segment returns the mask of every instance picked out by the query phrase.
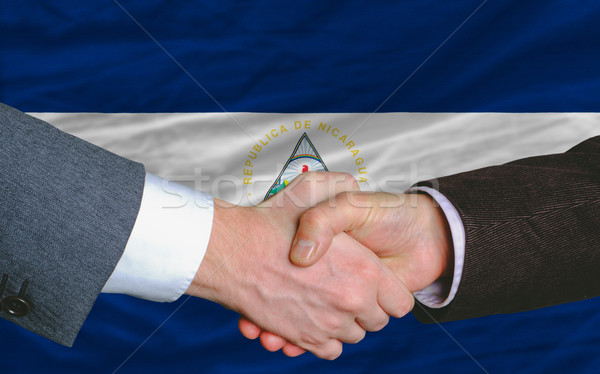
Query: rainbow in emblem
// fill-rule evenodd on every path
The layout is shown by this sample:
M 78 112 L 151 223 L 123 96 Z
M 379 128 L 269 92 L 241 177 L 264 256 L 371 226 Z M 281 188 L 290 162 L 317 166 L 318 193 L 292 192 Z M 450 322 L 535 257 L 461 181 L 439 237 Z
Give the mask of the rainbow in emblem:
M 265 196 L 266 199 L 272 196 L 284 188 L 302 173 L 310 171 L 329 171 L 321 158 L 318 152 L 310 140 L 307 134 L 303 133 L 296 145 L 292 154 L 287 161 L 279 175 Z

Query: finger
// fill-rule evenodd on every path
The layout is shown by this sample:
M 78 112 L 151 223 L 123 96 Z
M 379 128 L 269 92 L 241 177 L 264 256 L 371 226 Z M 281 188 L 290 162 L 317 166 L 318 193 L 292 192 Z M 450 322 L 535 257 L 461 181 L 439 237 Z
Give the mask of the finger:
M 259 206 L 285 208 L 288 214 L 292 213 L 298 216 L 307 209 L 343 191 L 359 191 L 360 189 L 355 179 L 349 173 L 329 172 L 309 172 L 301 174 L 297 177 L 281 191 L 264 202 Z
M 338 340 L 334 339 L 330 339 L 325 343 L 317 347 L 309 349 L 314 355 L 320 358 L 328 360 L 333 360 L 337 358 L 341 355 L 343 348 L 342 342 Z
M 321 202 L 316 206 L 305 211 L 301 216 L 290 254 L 290 260 L 296 265 L 305 267 L 313 265 L 326 253 L 335 235 L 342 232 L 351 230 L 365 222 L 371 209 L 367 209 L 371 204 L 370 195 L 351 192 L 344 192 L 337 195 L 334 200 Z
M 347 173 L 335 172 L 308 172 L 300 175 L 284 190 L 284 194 L 291 199 L 296 199 L 302 202 L 302 206 L 299 207 L 302 211 L 317 204 L 337 195 L 339 193 L 346 191 L 360 191 L 358 184 L 353 176 Z
M 355 344 L 363 340 L 366 335 L 366 331 L 356 322 L 355 322 L 353 327 L 344 332 L 342 336 L 340 336 L 339 340 L 343 342 L 351 344 Z
M 259 337 L 262 331 L 262 329 L 244 317 L 240 316 L 238 323 L 238 327 L 243 336 L 249 339 L 253 340 Z
M 267 331 L 263 331 L 260 335 L 260 340 L 263 347 L 267 350 L 273 352 L 278 350 L 282 348 L 286 345 L 287 341 L 283 338 Z
M 385 265 L 381 264 L 383 271 L 382 271 L 378 285 L 378 302 L 384 312 L 396 318 L 400 318 L 409 313 L 414 306 L 414 298 L 411 292 L 406 287 L 402 281 L 388 268 Z
M 296 357 L 305 353 L 307 351 L 293 344 L 288 342 L 282 349 L 282 351 L 286 356 L 291 357 Z
M 384 328 L 388 324 L 389 320 L 389 316 L 380 306 L 372 311 L 368 316 L 358 316 L 356 320 L 357 322 L 364 330 L 373 332 L 378 331 Z

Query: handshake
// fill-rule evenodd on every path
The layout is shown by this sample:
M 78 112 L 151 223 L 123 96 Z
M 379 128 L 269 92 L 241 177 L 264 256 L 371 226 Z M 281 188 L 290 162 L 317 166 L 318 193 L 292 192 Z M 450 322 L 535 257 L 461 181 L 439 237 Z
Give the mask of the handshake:
M 251 339 L 259 337 L 264 347 L 272 352 L 281 349 L 287 356 L 298 356 L 307 350 L 322 358 L 333 359 L 341 355 L 343 342 L 356 343 L 363 339 L 367 331 L 379 331 L 389 322 L 389 316 L 400 318 L 414 307 L 413 292 L 422 290 L 441 277 L 452 273 L 451 235 L 442 211 L 428 195 L 360 192 L 356 181 L 348 174 L 338 173 L 308 172 L 301 175 L 275 196 L 254 207 L 240 207 L 216 200 L 212 232 L 206 255 L 191 285 L 185 293 L 214 301 L 241 314 L 239 327 L 243 335 Z

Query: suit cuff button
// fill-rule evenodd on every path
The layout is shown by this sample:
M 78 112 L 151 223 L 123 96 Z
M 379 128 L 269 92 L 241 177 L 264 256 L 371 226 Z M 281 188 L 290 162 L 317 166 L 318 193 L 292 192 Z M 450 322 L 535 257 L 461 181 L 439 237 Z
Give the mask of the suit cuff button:
M 17 296 L 8 296 L 3 301 L 4 307 L 4 311 L 8 314 L 17 317 L 23 316 L 27 314 L 31 310 L 31 306 L 29 302 L 25 298 Z

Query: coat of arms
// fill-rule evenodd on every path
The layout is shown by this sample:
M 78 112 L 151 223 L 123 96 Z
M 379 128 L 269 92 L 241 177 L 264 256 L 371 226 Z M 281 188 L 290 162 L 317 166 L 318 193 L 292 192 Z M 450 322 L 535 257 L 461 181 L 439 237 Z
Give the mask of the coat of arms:
M 309 138 L 306 133 L 303 133 L 296 145 L 291 155 L 287 161 L 273 184 L 265 196 L 266 199 L 272 196 L 281 190 L 291 182 L 295 178 L 302 173 L 310 171 L 329 171 L 321 158 L 318 152 Z

